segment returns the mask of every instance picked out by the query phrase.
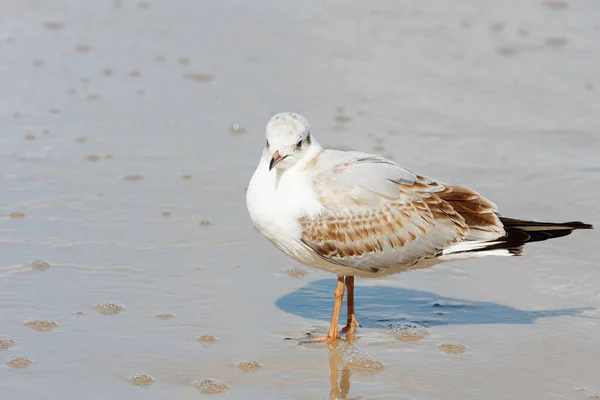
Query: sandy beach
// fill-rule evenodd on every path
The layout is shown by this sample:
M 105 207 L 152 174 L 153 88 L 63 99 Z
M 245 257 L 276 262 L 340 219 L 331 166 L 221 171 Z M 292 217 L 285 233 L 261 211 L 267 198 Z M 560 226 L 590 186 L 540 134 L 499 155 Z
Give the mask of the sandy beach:
M 6 0 L 0 6 L 0 399 L 74 399 L 182 400 L 202 398 L 211 393 L 215 399 L 600 399 L 600 236 L 598 229 L 528 246 L 524 257 L 488 257 L 372 280 L 356 279 L 357 317 L 362 324 L 356 341 L 326 345 L 301 345 L 283 338 L 327 331 L 336 276 L 296 264 L 268 243 L 253 226 L 245 205 L 245 190 L 263 149 L 265 122 L 277 111 L 296 111 L 306 116 L 323 146 L 380 153 L 424 176 L 473 188 L 494 201 L 505 216 L 538 220 L 600 222 L 600 2 L 572 0 L 482 2 L 461 0 L 434 2 L 377 0 L 373 1 L 128 1 Z

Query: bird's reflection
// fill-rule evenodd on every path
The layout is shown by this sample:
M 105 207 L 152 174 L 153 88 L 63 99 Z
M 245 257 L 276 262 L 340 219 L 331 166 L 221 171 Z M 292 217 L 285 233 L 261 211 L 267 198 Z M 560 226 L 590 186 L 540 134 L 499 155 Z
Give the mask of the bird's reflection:
M 348 399 L 348 394 L 350 390 L 350 385 L 351 371 L 347 364 L 344 363 L 342 354 L 336 351 L 340 345 L 345 346 L 347 345 L 346 340 L 340 341 L 329 344 L 330 382 L 330 391 L 329 396 L 331 400 L 340 399 Z
M 354 397 L 348 397 L 350 391 L 352 371 L 359 369 L 363 371 L 377 372 L 383 369 L 383 364 L 371 355 L 367 353 L 356 344 L 357 338 L 353 335 L 348 335 L 345 339 L 341 339 L 328 344 L 329 350 L 330 376 L 330 390 L 329 395 L 330 399 L 342 399 L 346 400 L 359 399 Z

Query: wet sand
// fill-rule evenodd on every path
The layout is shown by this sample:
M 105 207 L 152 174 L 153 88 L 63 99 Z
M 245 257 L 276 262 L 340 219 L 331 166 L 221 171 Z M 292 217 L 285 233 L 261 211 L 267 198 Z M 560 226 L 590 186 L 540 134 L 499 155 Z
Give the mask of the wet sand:
M 276 0 L 218 2 L 76 1 L 4 1 L 0 25 L 1 72 L 0 81 L 0 393 L 4 399 L 195 399 L 213 391 L 215 398 L 512 399 L 587 399 L 600 394 L 598 363 L 600 356 L 600 256 L 598 231 L 577 232 L 567 238 L 526 247 L 526 257 L 472 260 L 375 280 L 357 280 L 357 317 L 363 325 L 357 341 L 334 346 L 298 345 L 282 338 L 327 330 L 335 276 L 297 265 L 273 248 L 253 227 L 245 208 L 245 189 L 262 149 L 264 125 L 272 113 L 289 110 L 305 114 L 324 146 L 380 152 L 423 175 L 474 188 L 495 201 L 505 215 L 560 221 L 579 219 L 599 225 L 600 150 L 600 7 L 593 2 L 567 1 L 446 2 L 426 5 L 415 1 L 338 2 L 306 1 L 284 6 Z

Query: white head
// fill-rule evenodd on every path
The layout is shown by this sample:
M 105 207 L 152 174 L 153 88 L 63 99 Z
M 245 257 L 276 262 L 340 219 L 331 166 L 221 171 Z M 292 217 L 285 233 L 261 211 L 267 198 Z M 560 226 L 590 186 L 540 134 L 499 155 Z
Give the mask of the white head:
M 297 163 L 305 158 L 309 158 L 313 156 L 313 150 L 321 147 L 314 139 L 307 121 L 305 118 L 298 114 L 287 112 L 274 115 L 267 124 L 266 129 L 266 147 L 262 155 L 270 159 L 269 166 L 269 170 L 274 168 L 279 169 L 289 169 Z

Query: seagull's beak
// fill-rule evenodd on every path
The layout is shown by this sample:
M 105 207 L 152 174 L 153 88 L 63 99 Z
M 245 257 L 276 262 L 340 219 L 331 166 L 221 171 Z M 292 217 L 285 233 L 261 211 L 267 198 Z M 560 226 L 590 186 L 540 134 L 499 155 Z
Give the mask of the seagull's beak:
M 269 171 L 278 163 L 287 157 L 287 155 L 285 156 L 281 156 L 279 152 L 280 151 L 275 151 L 269 165 Z

